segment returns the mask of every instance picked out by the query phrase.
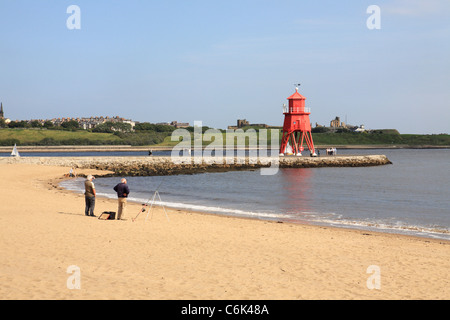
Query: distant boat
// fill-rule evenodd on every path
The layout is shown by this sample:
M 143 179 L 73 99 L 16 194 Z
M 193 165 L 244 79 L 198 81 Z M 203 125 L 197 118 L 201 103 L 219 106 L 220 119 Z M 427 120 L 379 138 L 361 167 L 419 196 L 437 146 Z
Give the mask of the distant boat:
M 288 142 L 285 152 L 286 154 L 291 155 L 293 154 L 293 150 L 289 143 L 290 142 Z
M 17 149 L 17 148 L 16 144 L 15 144 L 11 154 L 11 156 L 18 157 L 20 157 L 20 155 Z

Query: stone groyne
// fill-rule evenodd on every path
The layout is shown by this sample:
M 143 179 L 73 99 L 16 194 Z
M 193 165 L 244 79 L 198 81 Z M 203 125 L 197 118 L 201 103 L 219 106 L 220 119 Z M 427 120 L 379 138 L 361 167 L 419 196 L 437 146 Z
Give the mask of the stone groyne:
M 174 160 L 170 157 L 153 157 L 149 156 L 145 157 L 21 157 L 19 158 L 7 157 L 0 158 L 0 163 L 14 163 L 33 164 L 53 166 L 73 167 L 77 169 L 93 169 L 111 172 L 106 175 L 115 176 L 148 176 L 163 175 L 190 174 L 208 172 L 215 172 L 239 170 L 253 170 L 261 168 L 304 168 L 327 167 L 357 167 L 374 166 L 391 164 L 391 161 L 384 155 L 362 155 L 358 156 L 338 156 L 316 157 L 279 157 L 273 158 L 269 157 L 253 158 L 225 158 L 221 159 L 203 157 L 205 158 L 175 158 Z

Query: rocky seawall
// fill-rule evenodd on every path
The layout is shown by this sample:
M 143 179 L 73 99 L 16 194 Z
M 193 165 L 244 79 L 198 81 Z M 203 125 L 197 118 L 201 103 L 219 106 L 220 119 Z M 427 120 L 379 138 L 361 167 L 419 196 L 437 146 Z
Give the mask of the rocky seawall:
M 206 172 L 216 172 L 238 170 L 255 170 L 261 168 L 303 168 L 326 167 L 356 167 L 375 166 L 392 164 L 390 160 L 384 155 L 364 155 L 362 156 L 341 156 L 319 157 L 279 157 L 273 158 L 269 157 L 253 158 L 206 158 L 193 158 L 150 157 L 58 157 L 21 157 L 19 158 L 7 157 L 0 158 L 0 163 L 15 163 L 34 164 L 50 166 L 55 166 L 72 167 L 78 169 L 92 169 L 108 171 L 107 175 L 116 176 L 148 176 L 163 175 L 190 174 Z

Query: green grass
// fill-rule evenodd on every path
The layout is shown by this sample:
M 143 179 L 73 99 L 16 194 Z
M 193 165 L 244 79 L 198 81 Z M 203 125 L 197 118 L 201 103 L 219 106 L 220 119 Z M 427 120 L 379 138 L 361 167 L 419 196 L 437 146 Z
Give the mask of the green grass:
M 122 134 L 102 133 L 95 133 L 83 130 L 72 131 L 37 129 L 0 129 L 0 146 L 10 146 L 16 143 L 23 146 L 27 145 L 31 146 L 36 145 L 44 146 L 57 145 L 132 145 L 136 146 L 149 145 L 173 147 L 179 144 L 179 141 L 171 141 L 171 137 L 170 133 L 163 133 L 151 131 Z M 405 134 L 385 133 L 361 133 L 343 132 L 341 133 L 313 133 L 313 140 L 315 145 L 374 145 L 419 146 L 450 146 L 450 135 L 446 134 L 430 135 Z M 248 144 L 248 134 L 236 133 L 234 134 L 240 138 L 235 138 L 235 145 L 242 145 L 245 137 L 246 144 Z M 204 147 L 212 144 L 211 137 L 217 136 L 215 134 L 204 134 L 202 144 Z M 226 133 L 219 133 L 218 136 L 222 141 L 225 146 L 226 143 Z M 270 145 L 270 136 L 264 138 L 263 145 L 267 139 Z M 194 144 L 193 134 L 191 134 L 191 143 Z M 281 131 L 279 137 L 281 141 Z M 259 135 L 257 139 L 259 142 Z
M 313 139 L 315 145 L 363 145 L 416 146 L 450 146 L 450 135 L 445 134 L 433 135 L 404 134 L 392 133 L 360 133 L 344 132 L 342 133 L 312 133 Z M 180 143 L 171 141 L 171 137 L 169 136 L 159 145 L 164 146 L 174 146 Z M 202 143 L 205 146 L 210 145 L 211 141 L 207 135 L 204 135 Z M 270 135 L 263 140 L 264 143 L 270 144 Z M 222 134 L 222 140 L 225 146 L 226 142 L 225 134 Z M 237 139 L 235 139 L 235 145 L 241 145 Z M 281 141 L 282 134 L 280 131 L 279 136 Z M 241 138 L 246 135 L 240 134 Z M 192 144 L 194 143 L 192 137 L 191 139 Z M 259 135 L 257 139 L 259 140 Z
M 83 145 L 90 144 L 97 145 L 101 144 L 120 143 L 121 139 L 114 134 L 104 133 L 94 133 L 82 130 L 78 131 L 49 130 L 43 129 L 0 129 L 0 145 L 8 145 L 16 143 L 22 145 L 62 145 L 66 144 L 73 145 L 79 144 Z
M 254 139 L 258 144 L 259 140 L 259 133 L 260 132 L 256 131 L 252 134 L 248 131 L 242 132 L 234 132 L 234 145 L 244 145 L 249 143 L 249 138 Z M 212 148 L 214 142 L 218 139 L 218 143 L 222 142 L 225 146 L 227 142 L 227 138 L 226 133 L 209 133 L 207 132 L 202 135 L 202 140 L 201 145 L 206 146 L 211 145 Z M 172 136 L 167 136 L 162 143 L 158 144 L 158 146 L 168 146 L 173 147 L 177 145 L 182 141 L 184 142 L 181 138 L 176 141 L 172 141 Z M 268 129 L 267 135 L 263 137 L 262 143 L 266 143 L 270 144 L 270 132 Z M 191 141 L 191 145 L 194 145 L 194 134 L 191 133 L 190 137 Z M 280 138 L 281 140 L 281 133 Z
M 400 134 L 370 133 L 315 133 L 313 136 L 313 140 L 316 145 L 389 145 L 412 146 L 423 146 L 427 145 L 434 146 L 450 146 L 450 135 L 441 134 L 437 135 Z
M 323 145 L 358 145 L 411 146 L 450 146 L 450 135 L 446 134 L 430 135 L 409 134 L 373 133 L 359 133 L 345 132 L 341 133 L 312 133 L 314 144 L 318 146 Z M 159 145 L 174 146 L 180 143 L 171 141 L 171 137 L 169 136 Z M 204 135 L 202 143 L 204 147 L 211 144 L 211 142 L 208 135 Z M 270 145 L 270 136 L 262 141 L 268 145 Z M 225 134 L 222 134 L 222 140 L 225 146 L 226 141 Z M 235 145 L 243 145 L 236 138 L 235 140 Z M 282 132 L 280 132 L 279 136 L 281 141 Z M 192 138 L 191 140 L 192 144 L 194 143 Z M 243 138 L 241 134 L 241 139 Z

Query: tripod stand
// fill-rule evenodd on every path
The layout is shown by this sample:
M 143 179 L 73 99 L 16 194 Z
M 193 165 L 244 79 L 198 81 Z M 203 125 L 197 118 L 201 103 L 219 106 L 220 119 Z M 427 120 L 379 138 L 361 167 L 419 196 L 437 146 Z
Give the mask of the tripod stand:
M 150 212 L 151 211 L 156 199 L 156 196 L 158 196 L 159 201 L 162 203 L 161 197 L 160 196 L 159 191 L 158 191 L 162 183 L 162 181 L 160 184 L 153 195 L 153 197 L 149 199 L 146 203 L 142 205 L 142 207 L 140 211 L 134 219 L 132 217 L 132 221 L 134 222 L 142 212 L 148 211 L 147 214 L 145 221 L 147 221 L 149 216 Z M 162 205 L 165 214 L 168 221 L 169 221 L 169 218 L 165 209 L 164 205 Z M 151 201 L 151 204 L 149 208 L 148 209 L 148 205 Z
M 158 196 L 159 202 L 162 203 L 162 201 L 158 190 L 156 190 L 151 201 L 151 204 L 149 209 L 148 210 L 147 215 L 145 221 L 147 221 L 149 215 L 152 210 L 152 208 L 156 199 L 156 196 Z M 165 215 L 168 221 L 170 221 L 166 211 L 164 205 L 162 205 Z M 153 217 L 153 212 L 152 215 Z

